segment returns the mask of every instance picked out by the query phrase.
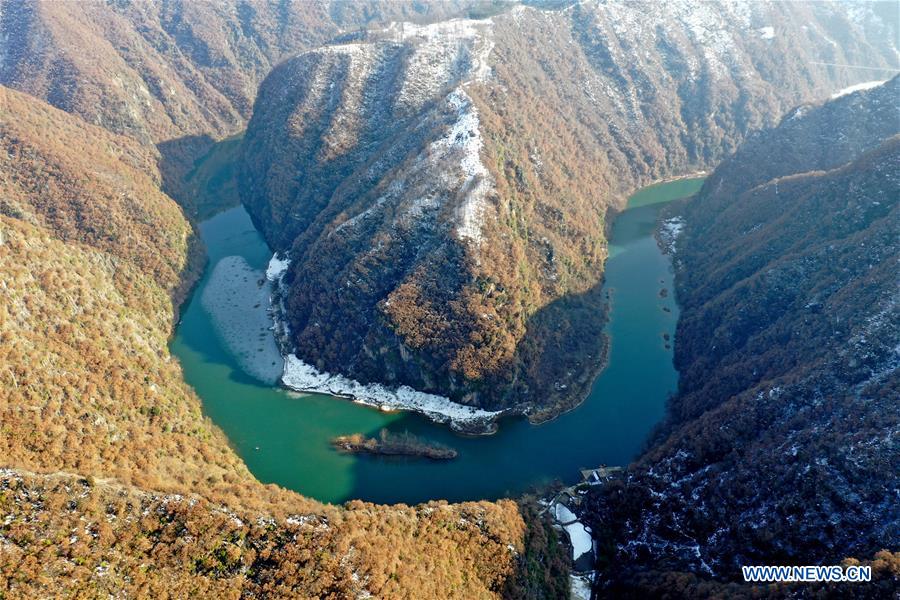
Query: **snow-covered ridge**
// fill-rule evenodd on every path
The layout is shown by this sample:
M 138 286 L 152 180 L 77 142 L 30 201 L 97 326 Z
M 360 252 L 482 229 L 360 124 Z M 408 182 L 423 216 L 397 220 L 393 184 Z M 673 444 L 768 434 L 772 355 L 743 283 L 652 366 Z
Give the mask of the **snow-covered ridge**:
M 403 108 L 418 109 L 428 100 L 436 96 L 443 88 L 452 83 L 487 79 L 491 73 L 488 57 L 493 47 L 493 22 L 489 19 L 481 20 L 454 19 L 421 26 L 406 22 L 390 24 L 386 30 L 386 34 L 402 43 L 415 41 L 415 49 L 408 61 L 406 74 L 397 101 L 397 106 Z
M 320 371 L 300 359 L 294 354 L 288 354 L 285 358 L 284 373 L 281 380 L 287 388 L 302 392 L 318 392 L 351 399 L 355 402 L 388 411 L 404 410 L 418 412 L 436 422 L 450 424 L 451 428 L 462 431 L 492 430 L 492 424 L 503 412 L 488 411 L 453 402 L 445 397 L 417 391 L 408 386 L 392 389 L 380 384 L 364 384 L 343 376 Z
M 462 189 L 464 197 L 455 212 L 457 220 L 456 232 L 460 239 L 471 240 L 477 247 L 482 241 L 481 225 L 484 217 L 485 199 L 493 184 L 491 177 L 480 156 L 483 146 L 478 113 L 464 86 L 474 82 L 487 80 L 492 74 L 488 59 L 494 45 L 492 20 L 473 20 L 456 19 L 419 27 L 410 23 L 392 24 L 389 30 L 400 34 L 403 39 L 417 38 L 422 40 L 409 62 L 408 72 L 398 99 L 398 105 L 421 105 L 424 97 L 432 97 L 455 78 L 460 84 L 446 96 L 446 104 L 456 114 L 456 118 L 445 135 L 430 145 L 429 162 L 439 169 L 445 168 L 449 159 L 459 165 L 462 176 L 461 182 L 448 178 L 448 188 Z M 466 69 L 459 71 L 459 64 L 466 64 Z
M 460 238 L 470 240 L 477 245 L 482 241 L 481 225 L 483 220 L 486 196 L 493 185 L 493 180 L 488 170 L 482 162 L 480 154 L 483 147 L 483 141 L 479 127 L 478 113 L 467 93 L 460 86 L 447 96 L 447 104 L 458 116 L 447 132 L 445 136 L 433 142 L 430 147 L 432 160 L 436 163 L 450 153 L 460 153 L 458 164 L 464 178 L 460 187 L 464 192 L 463 199 L 457 209 L 457 233 Z
M 359 41 L 324 47 L 313 51 L 325 58 L 316 68 L 309 98 L 323 99 L 328 83 L 328 75 L 340 64 L 347 74 L 340 101 L 323 136 L 323 152 L 327 149 L 331 157 L 344 152 L 354 144 L 359 123 L 377 101 L 366 88 L 367 79 L 380 68 L 384 60 L 400 45 L 408 46 L 410 51 L 404 62 L 401 83 L 390 109 L 398 118 L 418 113 L 436 100 L 443 110 L 455 116 L 444 136 L 431 143 L 421 158 L 421 165 L 435 172 L 431 179 L 440 180 L 442 189 L 450 193 L 439 195 L 449 199 L 462 198 L 453 208 L 457 237 L 481 244 L 485 199 L 494 183 L 480 156 L 484 143 L 479 127 L 479 115 L 464 87 L 474 83 L 487 81 L 492 75 L 489 58 L 494 46 L 494 20 L 453 19 L 426 25 L 418 25 L 407 22 L 395 22 Z M 408 210 L 402 211 L 407 221 L 438 207 L 442 200 L 437 196 L 426 194 L 412 203 Z M 345 222 L 348 227 L 360 221 L 355 217 L 369 213 L 368 209 Z M 333 56 L 341 56 L 343 62 L 334 61 Z
M 669 0 L 662 2 L 623 0 L 579 2 L 579 18 L 590 24 L 592 43 L 603 50 L 624 72 L 658 72 L 667 68 L 656 49 L 660 43 L 675 49 L 675 53 L 685 62 L 687 81 L 696 82 L 705 77 L 721 80 L 766 79 L 756 68 L 756 57 L 768 53 L 757 39 L 777 52 L 776 39 L 806 45 L 813 60 L 829 60 L 833 48 L 845 48 L 826 35 L 836 35 L 842 22 L 852 21 L 873 40 L 884 39 L 876 45 L 891 47 L 894 56 L 899 55 L 885 24 L 863 2 L 818 3 L 812 13 L 816 18 L 810 19 L 796 9 L 803 3 L 765 2 L 754 0 L 732 0 L 725 2 L 699 2 L 695 0 Z M 603 77 L 600 81 L 587 81 L 584 85 L 601 93 L 608 85 L 612 96 L 629 108 L 639 108 L 639 99 L 632 99 L 629 88 Z M 640 111 L 635 111 L 636 118 L 641 119 Z

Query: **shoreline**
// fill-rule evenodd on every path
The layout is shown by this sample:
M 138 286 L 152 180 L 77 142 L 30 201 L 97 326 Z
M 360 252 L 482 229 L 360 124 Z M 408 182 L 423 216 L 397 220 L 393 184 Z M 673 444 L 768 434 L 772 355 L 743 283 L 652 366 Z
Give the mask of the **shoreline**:
M 510 413 L 506 411 L 489 411 L 453 402 L 445 397 L 418 391 L 405 385 L 392 389 L 378 383 L 364 384 L 344 376 L 319 371 L 292 353 L 285 356 L 284 372 L 281 378 L 282 385 L 293 391 L 308 393 L 320 393 L 344 399 L 386 412 L 406 411 L 418 413 L 436 423 L 448 425 L 455 432 L 473 435 L 487 435 L 495 433 L 498 429 L 497 420 Z
M 499 418 L 514 414 L 512 410 L 490 411 L 454 402 L 446 397 L 419 391 L 405 385 L 393 389 L 378 383 L 364 384 L 343 375 L 320 371 L 300 358 L 288 344 L 289 334 L 288 326 L 282 317 L 283 307 L 278 293 L 281 281 L 290 264 L 290 257 L 280 257 L 277 251 L 272 257 L 266 270 L 266 277 L 273 287 L 270 297 L 270 309 L 273 322 L 273 333 L 281 350 L 284 366 L 279 381 L 282 386 L 290 390 L 303 393 L 319 393 L 347 400 L 386 412 L 406 411 L 419 414 L 436 423 L 448 425 L 454 432 L 469 435 L 490 435 L 497 432 Z
M 295 336 L 289 309 L 291 282 L 300 266 L 279 252 L 276 258 L 261 238 L 250 236 L 251 227 L 242 209 L 203 227 L 211 242 L 212 261 L 232 255 L 246 256 L 256 273 L 246 276 L 263 301 L 236 295 L 230 299 L 246 311 L 266 317 L 265 332 L 258 329 L 244 345 L 255 357 L 262 334 L 281 343 L 271 360 L 279 360 L 270 384 L 223 376 L 223 367 L 238 368 L 229 360 L 198 362 L 193 352 L 185 352 L 187 378 L 200 386 L 204 407 L 216 424 L 225 428 L 234 447 L 272 481 L 328 501 L 344 501 L 340 480 L 304 476 L 320 467 L 364 472 L 354 497 L 376 502 L 424 501 L 447 493 L 446 465 L 433 469 L 425 459 L 392 459 L 375 456 L 343 456 L 330 445 L 333 439 L 355 432 L 376 439 L 378 430 L 406 431 L 456 447 L 460 455 L 449 471 L 481 473 L 486 477 L 474 477 L 459 500 L 477 497 L 499 497 L 510 490 L 525 489 L 532 477 L 570 479 L 577 468 L 599 462 L 621 464 L 630 460 L 630 447 L 642 439 L 654 421 L 639 406 L 657 407 L 655 390 L 664 386 L 640 382 L 640 397 L 621 373 L 611 337 L 630 330 L 631 318 L 607 331 L 602 342 L 596 341 L 597 333 L 618 323 L 618 307 L 626 298 L 632 279 L 631 270 L 612 269 L 613 261 L 608 262 L 599 288 L 573 306 L 591 326 L 590 336 L 571 348 L 582 358 L 571 360 L 572 375 L 563 368 L 536 372 L 548 375 L 535 381 L 529 394 L 508 394 L 504 401 L 521 401 L 518 407 L 473 423 L 473 410 L 466 406 L 461 423 L 456 413 L 433 415 L 433 406 L 398 405 L 393 397 L 358 398 L 355 391 L 329 379 L 342 371 L 338 362 L 327 376 L 295 383 L 294 389 L 280 382 L 284 369 L 283 354 L 290 354 Z M 184 320 L 180 350 L 218 352 L 219 338 L 210 335 L 215 320 L 206 310 L 192 310 Z M 623 245 L 636 236 L 647 255 L 659 256 L 655 243 L 645 243 L 648 231 L 633 232 L 631 210 L 616 221 Z M 640 201 L 660 199 L 697 187 L 680 182 L 659 190 Z M 300 344 L 296 356 L 319 368 L 333 365 L 310 360 L 315 354 Z M 616 421 L 617 414 L 635 415 L 624 433 Z M 361 371 L 372 379 L 356 378 L 361 382 L 380 382 L 379 371 Z M 449 398 L 449 387 L 424 390 Z M 667 270 L 654 259 L 654 270 L 661 278 Z M 656 328 L 645 335 L 649 345 L 659 336 Z M 669 361 L 659 361 L 660 373 L 668 376 Z M 654 310 L 646 315 L 653 321 L 667 322 Z M 287 456 L 311 457 L 300 466 Z M 403 472 L 412 470 L 421 480 L 404 479 Z M 647 211 L 643 211 L 636 221 L 651 224 Z M 616 402 L 620 391 L 636 402 Z M 634 320 L 640 334 L 649 328 Z M 272 452 L 276 443 L 290 452 Z M 423 414 L 391 414 L 396 409 Z M 591 443 L 571 444 L 571 439 L 582 439 Z M 503 446 L 515 444 L 513 456 Z M 620 238 L 612 237 L 610 255 L 614 246 Z M 487 409 L 500 413 L 501 405 Z M 609 428 L 610 435 L 595 435 Z M 638 347 L 639 339 L 627 348 Z
M 710 171 L 705 170 L 701 170 L 690 173 L 663 178 L 658 180 L 655 180 L 639 188 L 632 193 L 632 195 L 636 192 L 647 187 L 663 183 L 668 183 L 688 179 L 706 178 L 710 173 Z
M 564 406 L 561 410 L 555 411 L 551 414 L 544 410 L 542 414 L 549 414 L 549 416 L 532 418 L 532 414 L 523 413 L 531 425 L 537 426 L 549 423 L 581 407 L 589 398 L 596 380 L 608 365 L 609 359 L 610 337 L 604 332 L 602 338 L 603 345 L 598 359 L 594 364 L 597 366 L 588 373 L 587 380 L 585 384 L 586 388 L 582 394 L 580 394 L 581 398 L 578 402 L 568 405 L 561 403 L 556 406 Z M 608 316 L 609 312 L 607 303 L 607 308 L 605 318 L 608 325 Z
M 284 361 L 284 370 L 278 382 L 287 389 L 303 393 L 318 393 L 344 399 L 386 412 L 405 411 L 416 413 L 438 424 L 448 425 L 452 431 L 465 435 L 492 435 L 498 431 L 500 419 L 517 416 L 525 417 L 530 425 L 537 426 L 551 422 L 579 408 L 589 398 L 596 380 L 609 364 L 610 339 L 604 332 L 602 347 L 597 358 L 586 375 L 578 393 L 569 396 L 569 400 L 557 402 L 550 406 L 538 408 L 532 405 L 513 407 L 498 411 L 490 411 L 454 402 L 444 396 L 419 391 L 405 385 L 393 388 L 377 383 L 365 384 L 342 375 L 320 371 L 297 356 L 290 345 L 288 326 L 281 316 L 284 310 L 279 294 L 280 283 L 290 264 L 290 258 L 275 252 L 270 260 L 265 276 L 273 286 L 270 306 L 274 333 Z M 662 253 L 673 260 L 674 241 L 683 226 L 683 221 L 669 224 L 665 220 L 657 225 L 653 235 Z M 665 178 L 648 183 L 639 189 L 672 182 L 703 177 L 707 172 L 701 170 Z M 604 319 L 609 322 L 609 305 L 607 300 Z M 660 243 L 667 232 L 670 236 L 669 244 Z M 615 212 L 615 217 L 629 209 L 627 203 L 623 210 Z M 605 272 L 598 283 L 605 286 Z M 606 223 L 610 231 L 614 218 Z M 661 231 L 667 224 L 673 231 Z
M 454 433 L 476 436 L 493 435 L 498 431 L 500 419 L 517 416 L 524 417 L 530 425 L 537 426 L 551 422 L 581 407 L 589 398 L 596 380 L 609 364 L 610 338 L 605 332 L 599 355 L 586 376 L 580 392 L 574 396 L 577 400 L 560 402 L 538 409 L 530 405 L 510 408 L 498 411 L 490 411 L 454 402 L 447 397 L 419 391 L 405 385 L 392 389 L 378 383 L 364 384 L 339 374 L 320 371 L 297 356 L 288 345 L 288 328 L 281 316 L 283 306 L 275 293 L 269 300 L 274 324 L 273 329 L 284 360 L 284 371 L 279 380 L 280 385 L 289 390 L 302 393 L 317 393 L 343 399 L 386 412 L 406 411 L 418 414 L 437 424 L 447 425 Z M 266 276 L 276 293 L 284 274 L 290 266 L 290 257 L 281 257 L 275 252 L 266 271 Z M 650 182 L 638 189 L 682 180 L 693 179 L 704 176 L 707 171 L 697 171 Z M 607 301 L 604 319 L 609 322 L 609 306 Z M 605 285 L 605 273 L 601 276 L 600 285 Z M 653 236 L 659 241 L 659 226 Z M 615 217 L 628 209 L 627 204 L 624 209 L 616 212 Z M 661 247 L 662 254 L 673 254 Z M 611 229 L 611 221 L 606 224 Z

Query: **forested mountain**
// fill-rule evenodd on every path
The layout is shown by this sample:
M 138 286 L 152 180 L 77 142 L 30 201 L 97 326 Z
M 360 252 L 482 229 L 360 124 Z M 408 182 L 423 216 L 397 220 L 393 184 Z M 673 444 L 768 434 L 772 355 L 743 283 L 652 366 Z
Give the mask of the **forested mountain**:
M 517 569 L 525 554 L 525 526 L 514 502 L 384 507 L 358 502 L 338 509 L 256 481 L 222 435 L 202 414 L 199 399 L 184 382 L 179 365 L 170 357 L 166 342 L 173 325 L 173 306 L 196 276 L 191 229 L 176 203 L 158 190 L 159 178 L 150 148 L 86 123 L 27 95 L 0 87 L 0 396 L 0 592 L 7 599 L 126 592 L 143 595 L 202 593 L 207 596 L 272 593 L 341 598 L 370 593 L 378 596 L 469 597 L 490 596 L 515 583 Z
M 900 347 L 900 278 L 900 112 L 900 77 L 881 87 L 791 111 L 777 127 L 754 136 L 710 175 L 698 196 L 682 206 L 683 230 L 676 247 L 677 292 L 682 308 L 674 349 L 681 374 L 678 394 L 670 403 L 670 415 L 648 450 L 624 480 L 594 493 L 589 513 L 612 565 L 604 593 L 651 592 L 678 570 L 733 581 L 747 564 L 838 563 L 847 557 L 870 558 L 881 549 L 900 549 L 900 519 L 896 499 L 900 489 L 900 454 L 895 439 L 900 427 Z M 684 577 L 685 594 L 698 593 L 700 582 Z
M 510 501 L 381 506 L 354 500 L 338 508 L 256 480 L 210 420 L 167 347 L 180 303 L 197 279 L 203 258 L 191 221 L 196 206 L 184 179 L 214 142 L 233 135 L 229 158 L 240 162 L 241 194 L 269 242 L 293 260 L 284 287 L 287 316 L 299 354 L 318 366 L 369 381 L 407 383 L 487 408 L 513 407 L 539 421 L 580 402 L 601 361 L 603 304 L 599 295 L 607 220 L 631 190 L 653 180 L 713 166 L 740 146 L 748 166 L 729 160 L 685 213 L 688 225 L 678 249 L 679 289 L 686 306 L 676 351 L 684 379 L 671 420 L 625 484 L 598 499 L 594 531 L 606 531 L 636 568 L 661 555 L 675 569 L 722 574 L 727 553 L 743 546 L 778 558 L 800 543 L 830 557 L 868 551 L 898 532 L 884 494 L 898 465 L 890 436 L 896 429 L 896 361 L 887 342 L 896 338 L 896 305 L 886 301 L 896 221 L 896 138 L 890 139 L 891 111 L 873 102 L 894 87 L 796 111 L 776 130 L 739 144 L 791 108 L 862 80 L 826 63 L 892 66 L 896 34 L 867 3 L 530 2 L 539 8 L 489 0 L 234 2 L 149 1 L 63 2 L 0 1 L 0 598 L 129 596 L 411 598 L 558 597 L 565 583 L 567 550 L 543 520 Z M 687 483 L 654 505 L 655 479 L 695 475 L 698 489 L 716 473 L 721 484 L 691 510 Z M 662 545 L 631 552 L 637 535 L 620 515 L 644 515 Z M 793 163 L 780 137 L 793 129 L 809 160 Z M 780 521 L 740 520 L 755 505 L 773 507 Z M 727 535 L 703 529 L 712 510 L 734 525 Z M 691 561 L 679 532 L 695 536 L 705 562 Z M 769 314 L 750 313 L 753 295 L 776 299 Z M 792 234 L 825 244 L 778 245 L 787 226 Z M 825 492 L 815 509 L 799 501 L 812 487 Z M 715 269 L 732 260 L 740 282 Z M 708 285 L 690 280 L 694 269 L 711 274 Z M 717 222 L 712 212 L 732 213 L 733 225 Z M 769 355 L 755 350 L 772 339 L 780 344 Z M 707 382 L 693 362 L 720 375 Z M 829 523 L 836 507 L 847 529 Z M 843 510 L 848 496 L 865 510 Z M 781 216 L 753 231 L 757 219 Z M 835 213 L 828 222 L 804 216 Z M 809 529 L 786 528 L 805 518 Z
M 554 12 L 520 6 L 488 19 L 447 21 L 423 27 L 398 24 L 313 50 L 281 63 L 263 82 L 244 141 L 240 189 L 243 200 L 271 244 L 293 258 L 286 280 L 286 316 L 298 355 L 320 370 L 395 386 L 404 384 L 485 409 L 513 409 L 541 421 L 581 402 L 602 358 L 603 305 L 598 292 L 606 250 L 606 213 L 620 209 L 628 192 L 652 180 L 706 168 L 734 150 L 750 131 L 770 124 L 795 104 L 826 96 L 847 83 L 847 71 L 820 65 L 816 60 L 887 65 L 894 52 L 887 29 L 874 13 L 840 4 L 648 2 L 582 2 Z
M 181 196 L 182 177 L 215 140 L 241 131 L 249 117 L 259 82 L 282 58 L 318 45 L 346 31 L 354 31 L 368 24 L 394 20 L 429 21 L 466 14 L 488 4 L 480 0 L 452 0 L 430 3 L 383 0 L 360 2 L 313 0 L 298 2 L 196 2 L 179 0 L 168 2 L 68 2 L 1 0 L 0 11 L 0 84 L 28 93 L 97 125 L 157 147 L 167 192 Z M 177 198 L 189 204 L 190 197 Z
M 137 142 L 87 124 L 32 97 L 0 87 L 0 190 L 0 216 L 3 220 L 3 317 L 2 370 L 2 455 L 13 464 L 32 469 L 64 467 L 92 472 L 102 464 L 110 469 L 106 474 L 160 486 L 166 478 L 160 472 L 180 447 L 200 454 L 203 446 L 212 460 L 193 461 L 188 451 L 180 471 L 187 483 L 247 473 L 233 458 L 216 466 L 216 440 L 223 451 L 226 447 L 223 437 L 212 436 L 208 445 L 200 440 L 211 434 L 199 415 L 199 403 L 180 380 L 180 368 L 167 361 L 166 343 L 173 320 L 173 303 L 197 275 L 191 256 L 192 229 L 176 204 L 158 190 L 159 176 L 150 153 Z M 143 468 L 136 468 L 136 458 L 121 451 L 120 440 L 134 442 L 136 452 L 156 447 L 161 461 L 148 460 Z

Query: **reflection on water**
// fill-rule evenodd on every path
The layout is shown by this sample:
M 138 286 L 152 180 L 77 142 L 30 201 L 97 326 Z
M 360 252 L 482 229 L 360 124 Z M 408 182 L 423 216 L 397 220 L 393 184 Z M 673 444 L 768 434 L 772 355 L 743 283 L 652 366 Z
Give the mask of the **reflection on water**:
M 695 193 L 700 180 L 687 180 L 653 186 L 636 193 L 613 225 L 605 285 L 610 294 L 610 319 L 606 329 L 611 341 L 608 366 L 595 381 L 589 398 L 578 408 L 545 425 L 533 426 L 522 419 L 505 420 L 496 436 L 461 437 L 416 415 L 383 413 L 342 400 L 316 394 L 297 394 L 263 383 L 265 361 L 272 362 L 270 354 L 258 361 L 248 360 L 235 340 L 261 342 L 259 313 L 251 310 L 259 302 L 260 290 L 254 277 L 261 276 L 271 254 L 242 207 L 232 209 L 201 224 L 201 232 L 209 250 L 210 264 L 179 325 L 171 348 L 181 361 L 188 381 L 203 399 L 204 410 L 225 433 L 253 473 L 263 482 L 279 484 L 323 501 L 340 502 L 354 497 L 377 502 L 417 502 L 438 497 L 450 500 L 489 499 L 520 493 L 535 485 L 555 480 L 576 481 L 579 468 L 627 463 L 639 451 L 649 431 L 661 419 L 667 397 L 676 389 L 677 374 L 672 365 L 672 352 L 662 335 L 673 336 L 678 312 L 672 293 L 672 278 L 668 258 L 660 253 L 651 233 L 663 202 Z M 374 435 L 383 427 L 399 432 L 406 430 L 457 448 L 457 460 L 437 462 L 400 457 L 392 458 L 343 455 L 328 444 L 334 436 L 355 433 Z M 227 329 L 229 307 L 236 307 L 233 330 Z M 227 327 L 217 334 L 216 320 Z M 219 314 L 203 306 L 226 309 Z M 217 299 L 212 303 L 201 301 L 205 296 Z M 217 289 L 208 291 L 211 281 Z

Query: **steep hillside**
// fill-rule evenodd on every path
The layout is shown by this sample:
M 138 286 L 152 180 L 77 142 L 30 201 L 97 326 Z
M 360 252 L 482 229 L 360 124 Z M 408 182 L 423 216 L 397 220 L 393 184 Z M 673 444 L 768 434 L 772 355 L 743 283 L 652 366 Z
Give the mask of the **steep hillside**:
M 45 476 L 5 469 L 0 470 L 0 588 L 6 598 L 127 596 L 131 597 L 264 598 L 484 598 L 497 597 L 507 584 L 522 546 L 523 525 L 514 503 L 429 504 L 416 507 L 379 507 L 355 501 L 342 510 L 293 504 L 286 518 L 273 519 L 269 514 L 212 503 L 200 497 L 153 493 L 104 480 L 61 474 Z
M 102 595 L 124 591 L 139 596 L 198 594 L 204 597 L 277 594 L 311 597 L 494 597 L 517 581 L 525 561 L 542 559 L 528 541 L 544 530 L 539 519 L 526 526 L 514 502 L 383 507 L 355 501 L 341 508 L 324 505 L 255 480 L 219 431 L 202 415 L 200 403 L 169 354 L 166 342 L 173 325 L 173 304 L 191 278 L 190 226 L 176 204 L 157 189 L 159 177 L 151 154 L 134 140 L 107 132 L 24 94 L 0 88 L 0 444 L 0 597 L 17 598 Z
M 0 87 L 0 167 L 3 290 L 0 407 L 3 425 L 2 454 L 9 463 L 33 469 L 69 468 L 158 487 L 193 484 L 224 488 L 247 475 L 224 441 L 201 417 L 199 402 L 181 381 L 180 369 L 168 359 L 166 344 L 173 320 L 173 306 L 193 277 L 189 253 L 190 227 L 176 204 L 158 190 L 158 176 L 151 156 L 136 142 L 92 126 L 23 94 Z
M 718 400 L 758 382 L 769 379 L 834 349 L 820 341 L 816 332 L 830 332 L 834 343 L 854 327 L 850 314 L 858 318 L 881 302 L 877 297 L 851 295 L 832 299 L 837 290 L 856 281 L 862 294 L 886 293 L 896 266 L 888 258 L 895 245 L 889 238 L 896 221 L 896 142 L 884 143 L 900 131 L 897 101 L 900 96 L 900 77 L 877 89 L 830 101 L 820 108 L 802 107 L 787 115 L 778 128 L 748 142 L 707 180 L 704 190 L 684 213 L 688 224 L 680 248 L 679 286 L 687 291 L 680 298 L 685 311 L 679 325 L 676 363 L 681 373 L 678 415 L 683 421 L 696 416 Z M 857 158 L 855 165 L 825 176 L 800 174 L 834 170 Z M 872 264 L 882 264 L 881 279 L 868 280 Z M 830 321 L 838 310 L 846 313 L 838 327 Z M 762 297 L 755 288 L 760 285 L 771 289 Z M 796 322 L 797 308 L 802 308 L 803 322 Z M 848 247 L 843 251 L 833 240 L 841 240 Z M 709 354 L 710 340 L 719 352 Z M 783 289 L 789 279 L 798 286 Z M 782 256 L 774 271 L 765 272 Z M 721 373 L 722 377 L 709 377 L 710 372 Z M 883 226 L 883 238 L 875 234 Z M 828 239 L 831 247 L 819 247 Z
M 519 7 L 485 20 L 456 20 L 423 27 L 398 24 L 301 55 L 279 65 L 263 83 L 244 141 L 240 190 L 244 201 L 271 244 L 293 259 L 283 283 L 286 317 L 296 354 L 320 371 L 343 374 L 365 383 L 404 384 L 491 411 L 512 408 L 539 421 L 580 403 L 601 360 L 603 305 L 598 292 L 606 246 L 606 212 L 618 210 L 630 190 L 653 180 L 706 168 L 734 149 L 750 131 L 771 123 L 789 107 L 851 83 L 846 72 L 814 63 L 831 61 L 885 65 L 894 60 L 892 47 L 874 34 L 885 29 L 874 14 L 848 12 L 842 5 L 584 2 L 556 12 Z
M 869 558 L 882 549 L 900 549 L 900 515 L 895 498 L 900 491 L 900 456 L 895 439 L 900 427 L 896 400 L 900 397 L 900 269 L 900 117 L 896 110 L 900 78 L 879 88 L 793 111 L 776 127 L 747 142 L 710 176 L 698 196 L 682 207 L 683 231 L 676 244 L 677 290 L 682 310 L 674 347 L 681 376 L 678 395 L 671 401 L 670 416 L 645 455 L 631 468 L 627 478 L 593 493 L 587 513 L 606 550 L 608 594 L 632 587 L 651 591 L 660 580 L 641 571 L 690 571 L 702 578 L 739 579 L 741 564 L 834 564 L 847 557 Z
M 171 2 L 56 2 L 41 0 L 3 0 L 0 4 L 0 84 L 23 91 L 108 130 L 132 137 L 143 143 L 158 145 L 167 191 L 178 194 L 178 200 L 190 205 L 191 197 L 182 192 L 182 179 L 195 160 L 204 154 L 212 142 L 240 131 L 249 117 L 259 82 L 283 57 L 318 45 L 347 29 L 354 30 L 369 23 L 395 19 L 433 20 L 466 13 L 489 3 L 477 0 L 430 3 L 379 0 L 363 3 L 320 0 L 297 2 L 194 2 L 179 0 Z

